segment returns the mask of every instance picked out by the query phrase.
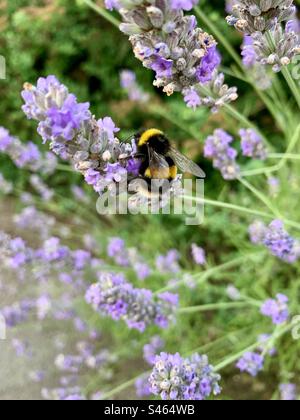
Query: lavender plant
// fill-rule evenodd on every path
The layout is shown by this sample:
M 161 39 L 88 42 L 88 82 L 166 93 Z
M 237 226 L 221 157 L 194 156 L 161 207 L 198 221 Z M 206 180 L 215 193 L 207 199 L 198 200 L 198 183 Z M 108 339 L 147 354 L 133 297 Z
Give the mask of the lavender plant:
M 296 55 L 300 53 L 299 35 L 298 28 L 293 24 L 291 19 L 295 17 L 296 9 L 292 1 L 264 1 L 260 2 L 252 1 L 245 1 L 236 1 L 232 8 L 234 15 L 228 16 L 228 23 L 234 26 L 245 34 L 251 36 L 253 40 L 253 50 L 255 54 L 255 60 L 264 65 L 270 65 L 275 72 L 280 71 L 283 66 L 288 66 Z M 289 21 L 283 29 L 282 23 Z
M 121 31 L 128 35 L 136 58 L 142 62 L 143 66 L 154 71 L 155 75 L 154 85 L 162 89 L 169 97 L 175 92 L 181 92 L 188 107 L 196 108 L 202 105 L 210 107 L 215 111 L 220 107 L 237 99 L 237 88 L 229 88 L 224 82 L 224 77 L 218 70 L 221 60 L 214 38 L 197 26 L 196 16 L 187 16 L 183 11 L 190 10 L 196 2 L 190 1 L 174 1 L 166 0 L 162 2 L 125 2 L 121 1 L 114 2 L 108 1 L 106 5 L 110 10 L 117 9 L 122 17 Z

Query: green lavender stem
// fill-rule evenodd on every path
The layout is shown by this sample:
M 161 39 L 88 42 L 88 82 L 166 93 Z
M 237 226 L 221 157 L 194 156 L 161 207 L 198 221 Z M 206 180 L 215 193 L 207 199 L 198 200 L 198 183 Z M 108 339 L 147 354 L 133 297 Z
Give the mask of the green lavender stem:
M 239 212 L 247 214 L 252 215 L 258 216 L 263 218 L 274 219 L 274 215 L 265 212 L 253 210 L 248 208 L 228 203 L 220 202 L 213 200 L 202 198 L 198 198 L 185 196 L 184 199 L 201 204 L 205 204 L 209 205 Z M 299 230 L 300 230 L 300 223 L 294 221 L 289 219 L 281 218 L 284 223 Z
M 276 153 L 272 153 L 274 154 L 269 154 L 268 157 L 270 159 L 280 159 L 284 158 L 286 160 L 300 160 L 300 154 Z
M 103 17 L 105 19 L 111 23 L 111 24 L 119 29 L 120 23 L 113 15 L 102 7 L 99 6 L 92 1 L 90 0 L 80 0 L 81 2 L 85 4 L 92 9 L 97 13 Z
M 295 81 L 292 76 L 288 67 L 284 67 L 282 70 L 282 73 L 292 93 L 293 94 L 299 108 L 300 110 L 300 89 L 295 82 Z
M 262 344 L 260 343 L 262 342 L 256 342 L 256 343 L 241 351 L 232 356 L 228 357 L 223 361 L 217 365 L 216 365 L 214 371 L 219 372 L 225 368 L 241 358 L 245 353 L 253 351 Z M 273 343 L 274 342 L 289 331 L 291 330 L 291 325 L 287 325 L 289 326 L 284 326 L 279 329 L 276 329 L 271 340 L 274 339 Z
M 211 304 L 195 306 L 188 307 L 182 308 L 179 309 L 178 312 L 184 314 L 188 313 L 202 312 L 218 310 L 225 310 L 230 309 L 241 308 L 249 306 L 253 306 L 260 307 L 261 303 L 259 302 L 255 303 L 251 301 L 244 301 L 240 302 L 223 302 Z
M 192 276 L 193 279 L 199 284 L 206 281 L 214 275 L 220 272 L 222 272 L 230 269 L 234 267 L 239 265 L 246 260 L 250 261 L 248 260 L 252 257 L 250 256 L 256 256 L 260 254 L 254 253 L 256 254 L 251 254 L 246 256 L 242 256 L 234 259 L 225 263 L 209 269 L 199 275 L 199 274 Z M 181 279 L 183 280 L 180 280 L 174 284 L 161 289 L 159 291 L 155 292 L 155 295 L 171 290 L 175 287 L 179 287 L 181 285 L 185 283 L 185 279 Z
M 257 197 L 261 202 L 267 206 L 269 210 L 271 210 L 275 217 L 282 219 L 282 215 L 280 213 L 277 208 L 275 208 L 268 198 L 263 195 L 265 194 L 262 193 L 253 186 L 249 182 L 242 178 L 239 178 L 239 180 L 242 184 L 243 185 Z

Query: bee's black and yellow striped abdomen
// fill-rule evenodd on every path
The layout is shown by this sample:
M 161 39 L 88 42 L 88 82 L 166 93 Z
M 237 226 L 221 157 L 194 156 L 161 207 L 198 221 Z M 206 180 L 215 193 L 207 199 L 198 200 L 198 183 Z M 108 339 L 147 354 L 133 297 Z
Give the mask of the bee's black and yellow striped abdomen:
M 175 166 L 173 161 L 168 163 L 170 163 L 170 164 L 169 168 L 159 168 L 155 170 L 151 169 L 150 167 L 146 168 L 145 173 L 144 171 L 144 176 L 149 179 L 166 179 L 171 181 L 175 179 L 176 179 L 178 171 L 176 166 Z

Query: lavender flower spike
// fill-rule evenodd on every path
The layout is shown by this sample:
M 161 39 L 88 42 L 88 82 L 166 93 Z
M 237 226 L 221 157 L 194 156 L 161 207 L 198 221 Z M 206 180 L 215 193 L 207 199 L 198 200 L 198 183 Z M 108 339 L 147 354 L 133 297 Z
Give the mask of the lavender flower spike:
M 241 142 L 242 152 L 244 156 L 249 157 L 256 159 L 265 160 L 268 154 L 267 150 L 260 135 L 256 131 L 252 129 L 241 129 L 239 132 L 241 138 Z
M 137 82 L 135 73 L 129 70 L 123 70 L 120 75 L 120 78 L 121 86 L 127 93 L 130 100 L 135 102 L 146 103 L 150 98 L 149 94 L 145 93 L 142 89 Z
M 129 180 L 137 176 L 127 169 L 128 158 L 136 152 L 131 144 L 122 144 L 114 136 L 119 130 L 110 117 L 106 117 L 98 121 L 92 116 L 87 103 L 78 104 L 75 96 L 69 93 L 67 88 L 63 85 L 53 76 L 38 79 L 37 87 L 26 83 L 22 96 L 25 102 L 23 110 L 29 119 L 33 119 L 39 122 L 38 131 L 45 141 L 49 141 L 51 149 L 62 158 L 70 160 L 78 171 L 82 173 L 89 184 L 100 194 L 106 190 L 113 192 L 113 187 L 123 181 L 127 175 Z
M 297 399 L 297 387 L 295 384 L 291 383 L 284 383 L 280 385 L 280 390 L 281 400 L 286 401 L 296 401 Z
M 165 329 L 174 317 L 174 313 L 178 304 L 178 296 L 168 293 L 161 294 L 155 299 L 151 291 L 144 289 L 136 289 L 129 283 L 125 279 L 122 275 L 112 274 L 104 274 L 100 276 L 99 282 L 91 286 L 86 293 L 86 301 L 98 312 L 103 315 L 109 316 L 115 320 L 124 320 L 130 329 L 136 329 L 142 333 L 148 326 L 153 324 Z
M 213 395 L 218 395 L 221 390 L 219 384 L 220 376 L 213 372 L 213 367 L 209 364 L 207 356 L 202 356 L 195 354 L 189 358 L 183 358 L 178 354 L 173 354 L 162 353 L 156 357 L 154 367 L 149 380 L 151 387 L 151 392 L 155 395 L 159 395 L 162 400 L 205 400 Z
M 250 352 L 246 352 L 243 356 L 238 362 L 236 366 L 242 372 L 246 372 L 250 374 L 251 376 L 256 377 L 259 372 L 263 370 L 264 366 L 264 357 L 258 353 Z
M 285 261 L 289 262 L 290 257 L 292 256 L 295 245 L 295 241 L 288 233 L 284 228 L 284 224 L 279 220 L 274 220 L 269 226 L 267 231 L 263 242 L 273 255 Z
M 197 1 L 193 0 L 141 0 L 137 2 L 132 0 L 119 0 L 117 7 L 122 17 L 123 22 L 120 27 L 121 31 L 128 35 L 136 58 L 142 62 L 143 66 L 154 71 L 155 75 L 154 86 L 161 88 L 168 95 L 178 92 L 182 93 L 189 107 L 194 107 L 204 105 L 216 110 L 224 104 L 237 99 L 237 88 L 230 88 L 224 84 L 224 76 L 219 77 L 218 69 L 221 59 L 216 47 L 216 42 L 213 37 L 198 28 L 195 16 L 184 15 L 184 10 L 190 10 Z
M 295 7 L 292 0 L 263 0 L 259 1 L 255 0 L 236 0 L 232 8 L 233 16 L 229 16 L 227 19 L 230 24 L 235 26 L 239 30 L 247 34 L 252 34 L 256 32 L 265 32 L 273 29 L 275 25 L 291 18 L 295 13 Z
M 289 311 L 288 304 L 289 300 L 288 297 L 282 294 L 277 294 L 276 299 L 269 299 L 265 301 L 261 308 L 261 313 L 266 316 L 271 318 L 274 325 L 280 325 L 284 323 L 288 320 L 289 316 Z
M 237 151 L 229 145 L 233 142 L 233 139 L 228 133 L 221 129 L 216 129 L 213 135 L 209 136 L 206 140 L 204 150 L 204 156 L 213 160 L 214 167 L 220 170 L 224 179 L 228 180 L 232 180 L 237 178 L 240 172 L 240 169 L 236 161 Z
M 233 15 L 228 16 L 227 20 L 229 24 L 234 26 L 246 35 L 251 35 L 253 43 L 253 50 L 246 48 L 244 50 L 244 59 L 246 53 L 250 59 L 249 52 L 251 52 L 251 59 L 264 66 L 271 66 L 274 72 L 279 72 L 281 68 L 290 64 L 292 60 L 300 51 L 299 33 L 298 26 L 291 21 L 284 25 L 282 24 L 290 19 L 295 18 L 296 8 L 293 4 L 293 0 L 236 0 L 232 9 Z

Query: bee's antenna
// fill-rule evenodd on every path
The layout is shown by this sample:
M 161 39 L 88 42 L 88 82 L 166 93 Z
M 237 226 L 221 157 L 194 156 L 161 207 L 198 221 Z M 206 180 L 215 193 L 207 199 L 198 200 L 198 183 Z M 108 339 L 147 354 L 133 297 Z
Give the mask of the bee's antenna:
M 122 138 L 121 141 L 122 143 L 126 143 L 130 141 L 129 140 L 133 139 L 136 135 L 136 133 L 131 134 L 128 138 L 127 138 L 123 140 Z

